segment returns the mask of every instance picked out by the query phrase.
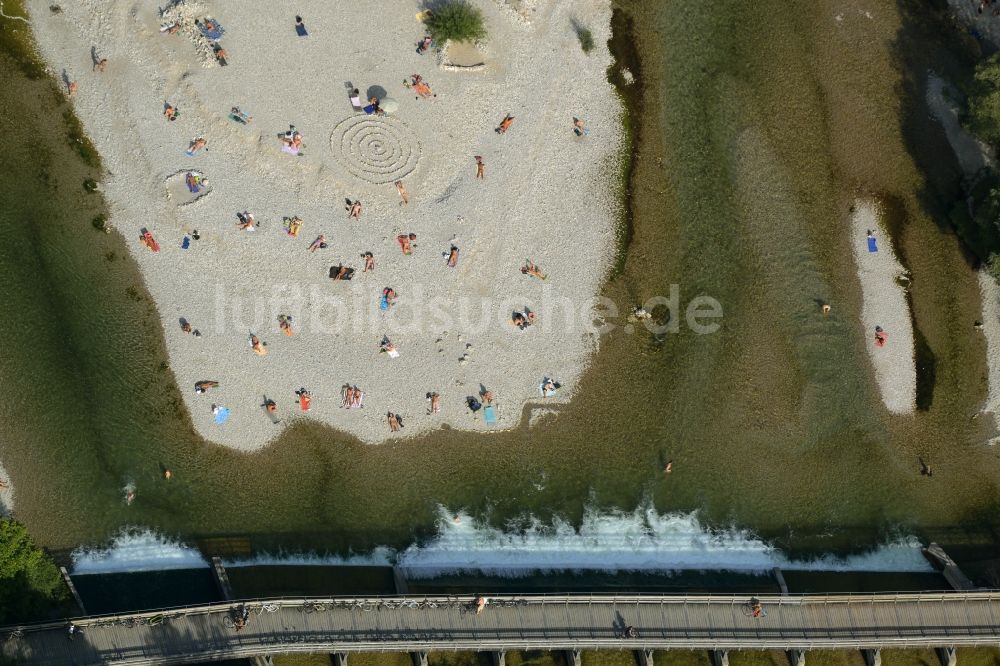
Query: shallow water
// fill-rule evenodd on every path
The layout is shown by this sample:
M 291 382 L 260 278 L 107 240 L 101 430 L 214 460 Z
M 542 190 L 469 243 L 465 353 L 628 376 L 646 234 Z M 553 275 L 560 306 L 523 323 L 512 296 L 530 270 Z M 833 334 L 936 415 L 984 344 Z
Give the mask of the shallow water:
M 633 236 L 623 272 L 605 291 L 624 308 L 679 286 L 681 308 L 700 293 L 714 297 L 725 310 L 718 333 L 699 336 L 683 325 L 663 340 L 619 330 L 606 337 L 572 404 L 538 427 L 482 437 L 450 430 L 370 448 L 325 428 L 298 425 L 258 455 L 237 454 L 206 443 L 193 433 L 164 354 L 159 321 L 121 238 L 93 230 L 101 202 L 80 186 L 89 173 L 66 142 L 62 100 L 48 81 L 29 81 L 7 65 L 0 91 L 0 137 L 6 158 L 0 165 L 0 271 L 8 287 L 0 306 L 0 382 L 7 398 L 0 409 L 0 456 L 16 484 L 18 514 L 40 542 L 57 549 L 105 540 L 125 525 L 148 526 L 229 556 L 279 548 L 365 551 L 380 544 L 402 547 L 435 531 L 439 504 L 498 524 L 560 518 L 579 525 L 587 506 L 631 509 L 648 501 L 660 513 L 696 511 L 705 525 L 748 527 L 794 551 L 853 550 L 878 543 L 896 527 L 951 543 L 996 536 L 1000 453 L 982 446 L 990 428 L 974 419 L 985 392 L 982 342 L 971 327 L 979 306 L 975 278 L 952 237 L 935 225 L 935 203 L 951 181 L 945 165 L 928 184 L 914 159 L 939 140 L 917 111 L 899 111 L 917 72 L 948 37 L 926 32 L 929 9 L 880 7 L 872 19 L 831 2 L 651 2 L 622 3 L 634 22 L 646 89 L 636 171 Z M 938 362 L 930 409 L 902 419 L 888 416 L 877 397 L 857 319 L 860 295 L 846 235 L 848 204 L 859 191 L 899 201 L 897 247 L 913 275 L 914 320 Z M 918 455 L 935 466 L 933 480 L 917 475 Z M 814 299 L 832 301 L 835 313 L 821 320 Z M 121 489 L 132 481 L 137 501 L 126 507 Z M 675 461 L 672 475 L 661 473 L 667 459 Z

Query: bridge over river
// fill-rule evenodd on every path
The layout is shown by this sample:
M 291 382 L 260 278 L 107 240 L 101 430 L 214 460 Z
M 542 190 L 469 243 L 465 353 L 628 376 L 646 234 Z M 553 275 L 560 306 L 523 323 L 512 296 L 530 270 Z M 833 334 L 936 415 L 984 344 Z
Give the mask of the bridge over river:
M 675 649 L 739 650 L 780 649 L 803 653 L 815 649 L 873 649 L 895 647 L 951 648 L 969 646 L 1000 646 L 1000 592 L 946 592 L 928 593 L 760 596 L 764 614 L 754 618 L 747 596 L 717 595 L 586 595 L 491 597 L 485 610 L 477 615 L 472 598 L 434 597 L 334 598 L 251 600 L 113 616 L 97 616 L 72 619 L 81 632 L 70 640 L 67 622 L 0 628 L 0 655 L 17 663 L 77 666 L 105 664 L 179 664 L 290 653 L 331 653 L 345 663 L 349 653 L 381 651 L 424 653 L 431 651 L 471 650 L 476 651 L 541 650 L 627 649 L 651 656 L 651 651 Z M 233 610 L 243 604 L 251 611 L 243 630 L 233 628 Z M 635 638 L 622 638 L 626 626 L 636 627 Z

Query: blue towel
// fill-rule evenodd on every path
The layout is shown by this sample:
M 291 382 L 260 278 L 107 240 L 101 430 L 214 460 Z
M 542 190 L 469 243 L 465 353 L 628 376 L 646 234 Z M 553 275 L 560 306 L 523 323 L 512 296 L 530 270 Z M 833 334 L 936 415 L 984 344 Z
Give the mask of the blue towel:
M 215 413 L 215 421 L 217 424 L 221 424 L 225 423 L 228 419 L 230 413 L 228 408 L 223 407 L 219 406 Z
M 497 419 L 495 411 L 493 405 L 486 405 L 483 410 L 485 423 L 489 425 L 497 424 Z
M 199 29 L 202 34 L 209 39 L 215 41 L 221 39 L 225 31 L 221 25 L 215 22 L 215 30 L 208 30 L 203 23 L 199 23 Z
M 876 238 L 872 237 L 867 238 L 868 245 L 868 249 L 870 253 L 874 253 L 878 251 Z
M 388 306 L 389 307 L 387 298 L 384 294 L 381 298 L 379 306 L 380 310 L 384 311 L 388 310 Z
M 188 249 L 190 245 L 190 237 L 186 235 L 184 236 L 182 243 L 182 249 Z
M 370 104 L 364 107 L 363 106 L 363 110 L 366 114 L 371 115 L 375 113 L 375 105 Z
M 303 37 L 307 36 L 308 34 L 304 25 L 305 24 L 296 24 L 295 29 L 298 36 Z

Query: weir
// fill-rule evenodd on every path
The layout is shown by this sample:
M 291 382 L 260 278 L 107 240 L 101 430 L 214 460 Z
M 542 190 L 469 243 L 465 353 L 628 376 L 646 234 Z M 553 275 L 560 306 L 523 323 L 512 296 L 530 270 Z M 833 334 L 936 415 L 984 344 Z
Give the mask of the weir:
M 335 653 L 343 664 L 351 652 L 410 652 L 419 661 L 432 651 L 484 651 L 494 653 L 501 664 L 504 650 L 563 651 L 574 657 L 582 650 L 630 650 L 651 659 L 653 650 L 714 650 L 714 663 L 726 663 L 728 650 L 786 650 L 797 665 L 805 663 L 807 651 L 836 649 L 869 650 L 876 659 L 879 648 L 936 647 L 946 663 L 954 664 L 955 647 L 1000 646 L 1000 592 L 942 592 L 928 593 L 758 596 L 766 613 L 755 617 L 747 595 L 544 595 L 492 597 L 484 612 L 477 614 L 472 597 L 290 598 L 219 603 L 114 616 L 96 616 L 71 619 L 81 632 L 74 641 L 66 638 L 67 621 L 0 629 L 0 661 L 55 666 L 181 664 L 224 659 L 256 659 L 269 654 Z M 233 611 L 245 606 L 250 615 L 245 627 L 237 633 L 232 624 Z M 622 622 L 636 629 L 634 637 L 622 638 Z

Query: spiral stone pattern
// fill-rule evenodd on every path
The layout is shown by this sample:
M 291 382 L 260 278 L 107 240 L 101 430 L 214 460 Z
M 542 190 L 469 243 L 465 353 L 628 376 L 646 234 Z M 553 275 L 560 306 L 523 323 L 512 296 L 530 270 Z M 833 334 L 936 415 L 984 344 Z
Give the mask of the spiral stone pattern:
M 421 153 L 419 142 L 406 125 L 400 121 L 384 116 L 355 115 L 346 119 L 336 126 L 331 137 L 331 146 L 338 161 L 353 176 L 374 184 L 392 183 L 405 177 L 415 169 Z

